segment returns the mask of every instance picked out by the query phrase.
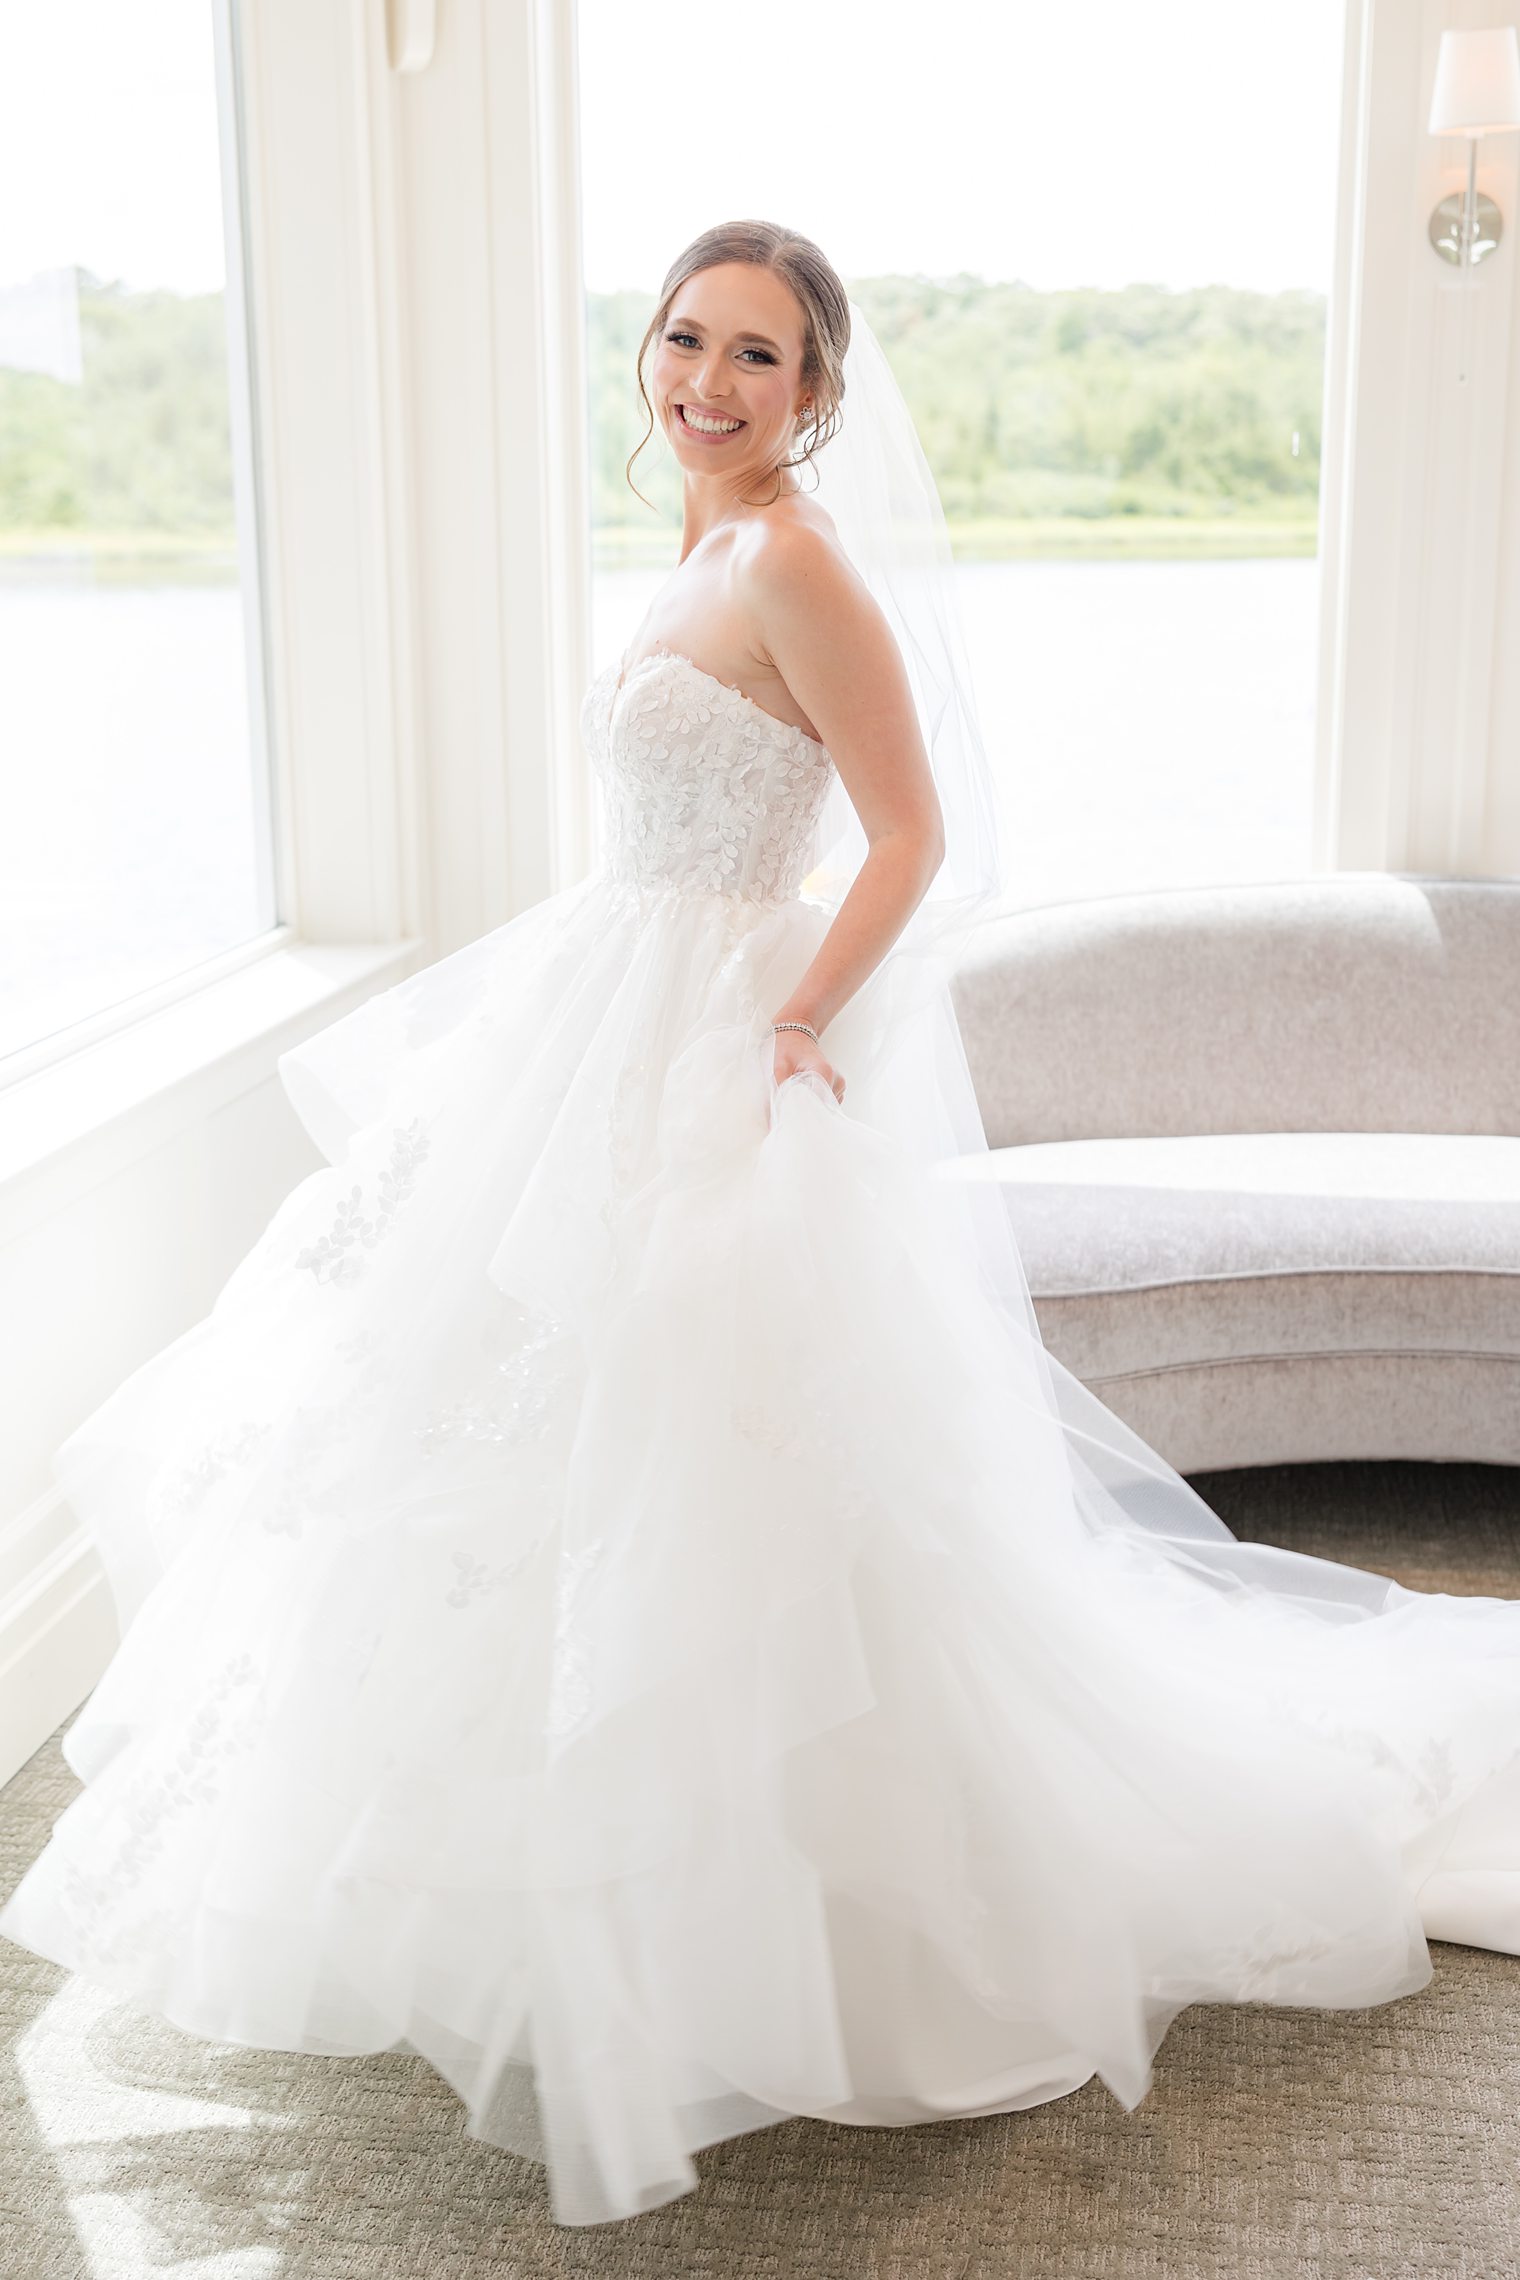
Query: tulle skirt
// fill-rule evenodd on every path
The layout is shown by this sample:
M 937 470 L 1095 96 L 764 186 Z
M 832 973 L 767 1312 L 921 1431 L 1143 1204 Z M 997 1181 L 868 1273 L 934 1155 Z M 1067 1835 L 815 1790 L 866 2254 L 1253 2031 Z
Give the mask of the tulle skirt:
M 1362 2007 L 1424 1986 L 1432 1936 L 1520 1952 L 1520 1605 L 1407 1591 L 1389 1578 L 1236 1539 L 1181 1478 L 1044 1350 L 1002 1200 L 955 1167 L 985 1145 L 947 988 L 889 957 L 827 1031 L 846 1101 L 809 1075 L 776 1086 L 769 1026 L 828 930 L 822 906 L 639 891 L 599 872 L 331 1025 L 280 1063 L 291 1103 L 328 1161 L 288 1198 L 205 1319 L 131 1377 L 59 1452 L 58 1475 L 105 1563 L 125 1636 L 64 1746 L 84 1786 L 0 1917 L 0 1932 L 204 2038 L 300 2052 L 420 2051 L 458 2091 L 471 2133 L 544 2163 L 560 2223 L 617 2219 L 689 2190 L 698 2147 L 796 2114 L 878 2126 L 1026 2107 L 1098 2077 L 1132 2108 L 1172 2017 L 1193 2000 Z

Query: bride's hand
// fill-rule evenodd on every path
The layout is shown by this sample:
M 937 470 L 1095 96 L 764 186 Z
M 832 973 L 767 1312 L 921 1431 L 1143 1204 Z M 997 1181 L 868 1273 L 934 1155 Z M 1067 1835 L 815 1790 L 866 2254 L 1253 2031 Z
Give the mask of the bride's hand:
M 836 1100 L 842 1101 L 845 1085 L 845 1077 L 835 1070 L 822 1051 L 806 1034 L 798 1030 L 783 1030 L 774 1036 L 774 1075 L 778 1086 L 794 1075 L 809 1071 L 818 1074 L 833 1092 Z

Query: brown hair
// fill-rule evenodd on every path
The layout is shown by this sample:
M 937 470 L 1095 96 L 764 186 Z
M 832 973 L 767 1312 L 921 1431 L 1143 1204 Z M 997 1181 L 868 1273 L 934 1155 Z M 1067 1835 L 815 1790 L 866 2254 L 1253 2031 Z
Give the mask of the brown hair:
M 774 271 L 788 283 L 804 313 L 802 380 L 812 385 L 812 403 L 800 419 L 807 438 L 799 457 L 777 462 L 777 496 L 781 469 L 808 463 L 837 430 L 844 391 L 843 362 L 851 331 L 847 291 L 833 267 L 815 243 L 793 229 L 759 220 L 740 220 L 717 225 L 698 236 L 681 252 L 666 273 L 655 312 L 639 346 L 635 373 L 650 425 L 625 464 L 625 477 L 640 498 L 630 471 L 654 431 L 655 416 L 644 385 L 643 364 L 649 346 L 662 329 L 678 288 L 698 271 L 724 263 L 747 263 Z M 819 419 L 819 396 L 825 400 L 825 417 Z

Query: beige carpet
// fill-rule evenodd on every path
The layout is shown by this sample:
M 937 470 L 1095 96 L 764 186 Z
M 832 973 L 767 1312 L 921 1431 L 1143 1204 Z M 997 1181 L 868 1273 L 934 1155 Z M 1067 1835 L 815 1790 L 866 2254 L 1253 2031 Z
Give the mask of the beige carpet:
M 1361 2013 L 1195 2005 L 1172 2024 L 1145 2104 L 1128 2114 L 1099 2082 L 1029 2113 L 901 2131 L 855 2130 L 797 2121 L 704 2151 L 696 2193 L 624 2225 L 565 2230 L 549 2222 L 541 2170 L 463 2137 L 458 2100 L 415 2056 L 326 2061 L 221 2049 L 142 2018 L 0 1941 L 0 2001 L 5 2015 L 5 2133 L 0 2155 L 0 2273 L 12 2280 L 473 2280 L 474 2275 L 620 2275 L 632 2280 L 1396 2280 L 1520 2280 L 1520 1959 L 1436 1944 L 1434 1982 L 1415 1996 Z M 1411 1465 L 1302 1467 L 1200 1477 L 1197 1485 L 1237 1532 L 1377 1568 L 1417 1587 L 1520 1596 L 1520 1471 Z M 0 1886 L 8 1892 L 76 1786 L 52 1740 L 0 1796 Z

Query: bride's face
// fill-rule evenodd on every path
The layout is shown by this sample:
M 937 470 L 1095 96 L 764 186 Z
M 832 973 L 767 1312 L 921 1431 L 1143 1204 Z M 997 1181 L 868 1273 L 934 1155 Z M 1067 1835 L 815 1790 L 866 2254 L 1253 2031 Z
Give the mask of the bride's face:
M 803 315 L 790 287 L 774 272 L 744 263 L 721 263 L 696 273 L 676 289 L 650 367 L 651 395 L 681 467 L 690 474 L 717 475 L 741 485 L 755 472 L 766 472 L 791 453 L 797 437 L 796 416 L 812 392 L 802 379 Z M 718 422 L 717 433 L 693 424 L 704 415 Z

